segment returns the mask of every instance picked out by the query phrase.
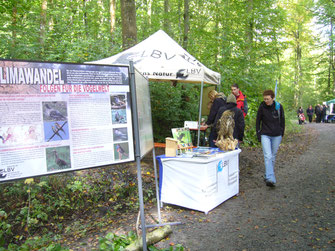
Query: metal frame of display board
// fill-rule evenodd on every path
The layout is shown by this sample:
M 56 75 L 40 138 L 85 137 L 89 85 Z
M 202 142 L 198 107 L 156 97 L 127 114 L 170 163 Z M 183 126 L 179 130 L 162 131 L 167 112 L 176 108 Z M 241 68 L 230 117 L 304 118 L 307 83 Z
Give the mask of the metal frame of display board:
M 157 207 L 158 218 L 159 224 L 146 225 L 145 220 L 144 208 L 143 193 L 141 171 L 141 157 L 142 157 L 140 145 L 140 140 L 139 119 L 138 114 L 137 99 L 135 81 L 135 69 L 132 61 L 130 61 L 129 67 L 130 73 L 130 89 L 132 105 L 133 117 L 134 134 L 135 144 L 135 159 L 137 166 L 138 190 L 139 199 L 140 205 L 140 213 L 142 234 L 143 250 L 147 250 L 146 235 L 146 228 L 158 227 L 166 225 L 176 225 L 181 224 L 180 222 L 162 223 L 161 222 L 160 203 L 158 186 L 157 171 L 155 152 L 154 145 L 152 149 L 155 178 L 156 193 Z

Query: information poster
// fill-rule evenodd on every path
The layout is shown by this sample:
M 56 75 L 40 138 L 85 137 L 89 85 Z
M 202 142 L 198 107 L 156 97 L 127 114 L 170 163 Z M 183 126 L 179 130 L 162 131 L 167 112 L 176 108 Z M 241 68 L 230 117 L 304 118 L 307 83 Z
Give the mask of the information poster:
M 23 178 L 120 163 L 134 160 L 133 133 L 131 115 L 129 77 L 129 68 L 125 66 L 85 65 L 77 64 L 15 61 L 0 60 L 0 182 Z

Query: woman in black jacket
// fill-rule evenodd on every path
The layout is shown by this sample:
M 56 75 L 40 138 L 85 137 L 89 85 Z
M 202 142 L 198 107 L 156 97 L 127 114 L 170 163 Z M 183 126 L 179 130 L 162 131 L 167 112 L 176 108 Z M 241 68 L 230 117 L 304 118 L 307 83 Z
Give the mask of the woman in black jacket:
M 209 97 L 211 101 L 210 108 L 210 113 L 206 122 L 204 125 L 211 126 L 212 126 L 211 131 L 209 137 L 209 146 L 211 147 L 215 147 L 214 139 L 215 140 L 216 139 L 215 134 L 214 122 L 219 109 L 224 106 L 226 105 L 226 97 L 223 92 L 219 93 L 214 90 L 213 90 L 208 93 L 208 97 Z
M 276 176 L 275 178 L 274 168 L 276 156 L 279 146 L 284 135 L 285 127 L 285 120 L 284 111 L 282 105 L 274 101 L 275 96 L 273 90 L 267 90 L 263 92 L 263 101 L 260 105 L 258 110 L 256 122 L 256 130 L 258 139 L 262 144 L 263 153 L 264 157 L 265 169 L 265 181 L 267 186 L 274 187 L 276 182 Z

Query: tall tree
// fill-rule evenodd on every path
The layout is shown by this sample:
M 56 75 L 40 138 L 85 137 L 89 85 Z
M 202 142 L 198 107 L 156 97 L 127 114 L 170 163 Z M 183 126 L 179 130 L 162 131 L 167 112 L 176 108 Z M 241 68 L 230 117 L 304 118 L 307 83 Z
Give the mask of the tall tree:
M 289 52 L 291 53 L 291 56 L 287 63 L 292 67 L 293 71 L 291 76 L 293 80 L 287 83 L 293 91 L 293 106 L 296 107 L 303 105 L 303 97 L 308 85 L 311 80 L 311 76 L 313 73 L 311 51 L 313 49 L 314 43 L 313 36 L 311 30 L 312 13 L 310 11 L 313 1 L 311 0 L 299 0 L 294 2 L 290 1 L 285 1 L 285 7 L 288 12 L 287 27 L 286 25 L 287 38 L 290 42 Z
M 164 0 L 164 27 L 165 33 L 166 31 L 169 35 L 171 32 L 171 27 L 169 18 L 170 14 L 170 7 L 169 0 Z
M 314 10 L 316 14 L 318 19 L 318 23 L 322 25 L 328 39 L 327 46 L 328 63 L 327 70 L 327 89 L 325 92 L 325 96 L 331 96 L 335 95 L 335 54 L 334 50 L 335 50 L 334 46 L 335 40 L 334 28 L 335 14 L 335 0 L 328 1 L 330 0 L 318 0 Z M 321 61 L 324 59 L 321 57 Z
M 137 43 L 137 32 L 136 19 L 136 15 L 135 0 L 121 0 L 121 7 L 122 27 L 122 40 L 123 48 L 124 50 L 129 48 Z
M 190 19 L 189 8 L 189 0 L 184 0 L 184 24 L 183 41 L 183 47 L 186 51 L 188 47 L 188 39 L 190 23 L 189 24 Z
M 42 0 L 41 5 L 41 13 L 40 30 L 40 56 L 41 58 L 44 53 L 45 37 L 46 27 L 46 23 L 47 17 L 46 19 L 47 9 L 47 0 Z
M 11 47 L 12 47 L 11 50 L 10 49 L 12 55 L 11 56 L 15 55 L 15 49 L 17 42 L 16 44 L 17 38 L 17 17 L 18 13 L 17 12 L 17 5 L 16 1 L 14 1 L 12 7 L 12 17 L 11 32 L 12 30 Z

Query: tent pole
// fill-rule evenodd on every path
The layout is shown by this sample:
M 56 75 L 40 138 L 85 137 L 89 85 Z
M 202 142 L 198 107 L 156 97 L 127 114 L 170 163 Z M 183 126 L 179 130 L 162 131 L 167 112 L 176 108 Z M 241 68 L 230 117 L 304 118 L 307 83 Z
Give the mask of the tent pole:
M 199 147 L 200 143 L 200 133 L 201 121 L 202 105 L 203 97 L 203 93 L 204 83 L 202 79 L 201 86 L 200 100 L 199 107 L 199 112 L 198 127 L 198 132 L 197 143 L 197 147 Z

